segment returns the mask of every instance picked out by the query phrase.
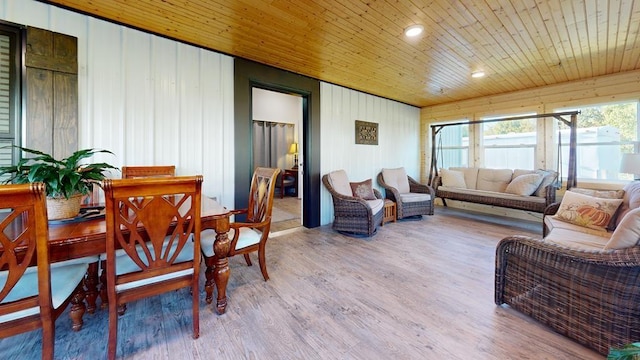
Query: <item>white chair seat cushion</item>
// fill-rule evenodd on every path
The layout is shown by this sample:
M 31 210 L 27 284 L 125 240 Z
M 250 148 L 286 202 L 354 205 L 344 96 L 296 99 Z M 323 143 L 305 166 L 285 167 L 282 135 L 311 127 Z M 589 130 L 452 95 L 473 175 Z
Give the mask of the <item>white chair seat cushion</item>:
M 383 209 L 384 205 L 384 200 L 382 199 L 376 199 L 374 200 L 367 200 L 368 207 L 369 206 L 372 210 L 372 214 L 376 214 Z
M 119 285 L 116 286 L 116 291 L 121 291 L 146 285 L 194 273 L 192 268 L 176 272 Z M 122 256 L 116 256 L 116 274 L 119 275 L 136 272 L 140 270 L 140 267 L 128 256 L 124 252 Z M 185 244 L 183 248 L 174 263 L 179 263 L 193 260 L 194 252 L 194 244 L 192 240 L 193 236 L 192 234 L 189 239 Z M 146 256 L 140 246 L 137 250 L 140 255 L 141 260 L 146 264 Z M 166 249 L 168 242 L 165 240 L 163 247 L 163 254 Z M 174 242 L 171 252 L 174 253 L 177 246 Z M 149 248 L 151 252 L 154 247 L 151 246 Z
M 51 267 L 51 281 L 52 301 L 53 307 L 57 309 L 69 297 L 86 274 L 89 263 L 96 261 L 97 257 L 89 257 L 62 262 L 53 263 Z M 22 277 L 3 301 L 5 303 L 14 301 L 33 296 L 38 295 L 38 274 L 36 265 L 27 269 Z M 0 316 L 0 323 L 9 321 L 39 313 L 39 306 L 13 313 Z M 2 271 L 0 274 L 0 287 L 6 283 L 8 271 Z
M 404 193 L 399 195 L 403 203 L 424 202 L 429 201 L 431 200 L 431 196 L 429 194 L 419 193 Z
M 594 234 L 584 233 L 579 233 L 577 236 L 574 231 L 561 228 L 555 228 L 544 238 L 544 242 L 553 243 L 566 248 L 592 252 L 602 252 L 609 239 L 608 233 L 603 232 L 602 236 Z
M 262 235 L 261 233 L 251 228 L 241 228 L 239 238 L 236 244 L 235 250 L 237 250 L 259 243 Z M 214 230 L 208 229 L 201 232 L 201 247 L 202 251 L 206 257 L 214 257 L 213 245 L 215 241 L 216 234 Z M 235 229 L 230 229 L 227 235 L 229 239 L 233 238 L 235 233 Z

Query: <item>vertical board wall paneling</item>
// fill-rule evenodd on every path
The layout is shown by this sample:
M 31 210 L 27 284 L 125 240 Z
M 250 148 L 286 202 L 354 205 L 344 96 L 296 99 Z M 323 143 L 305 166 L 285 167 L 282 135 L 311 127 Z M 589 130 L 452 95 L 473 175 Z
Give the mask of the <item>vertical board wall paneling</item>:
M 178 155 L 180 142 L 184 140 L 180 136 L 180 126 L 185 119 L 180 118 L 180 98 L 177 85 L 178 81 L 178 54 L 178 43 L 154 36 L 152 36 L 152 64 L 154 79 L 154 137 L 155 141 L 153 151 L 155 155 L 153 163 L 162 164 L 176 164 L 176 168 L 180 168 Z
M 178 46 L 178 65 L 177 69 L 178 75 L 179 117 L 181 120 L 178 131 L 182 140 L 179 144 L 178 152 L 176 154 L 178 162 L 183 168 L 192 169 L 199 167 L 202 163 L 202 139 L 201 135 L 202 123 L 202 110 L 203 102 L 192 94 L 201 94 L 200 89 L 199 71 L 193 71 L 200 69 L 200 50 L 194 47 L 180 44 Z
M 208 196 L 215 196 L 223 205 L 232 208 L 234 204 L 233 99 L 233 59 L 225 55 L 197 48 L 31 0 L 0 0 L 0 18 L 7 21 L 41 28 L 78 37 L 79 147 L 93 147 L 111 150 L 116 156 L 102 155 L 94 160 L 107 161 L 119 167 L 125 164 L 149 165 L 161 162 L 174 163 L 182 174 L 202 173 L 204 177 L 203 192 Z M 180 156 L 182 151 L 196 154 L 192 156 Z M 182 131 L 186 127 L 193 128 L 191 132 Z M 112 173 L 113 177 L 119 177 L 120 173 Z
M 322 148 L 321 175 L 326 174 L 331 171 L 342 169 L 346 171 L 351 182 L 371 179 L 374 187 L 380 189 L 376 181 L 376 176 L 382 168 L 404 166 L 411 176 L 417 176 L 419 168 L 419 142 L 420 112 L 418 108 L 334 85 L 321 82 L 321 109 L 322 125 L 321 136 Z M 359 120 L 378 123 L 378 145 L 355 144 L 355 120 Z M 327 224 L 333 221 L 333 208 L 331 196 L 323 186 L 321 198 L 321 224 Z
M 88 59 L 79 59 L 79 65 L 83 61 L 87 69 L 87 75 L 88 93 L 78 95 L 88 97 L 88 107 L 84 118 L 80 116 L 80 126 L 87 123 L 92 129 L 91 138 L 88 146 L 111 150 L 116 156 L 98 156 L 100 160 L 104 160 L 116 166 L 120 166 L 122 159 L 126 158 L 124 142 L 125 123 L 124 121 L 126 92 L 124 85 L 124 74 L 122 63 L 124 57 L 122 45 L 123 32 L 121 27 L 88 17 L 88 33 L 81 35 L 87 39 L 88 49 Z M 112 174 L 116 177 L 120 174 Z
M 154 115 L 152 106 L 153 102 L 153 93 L 148 90 L 152 88 L 151 60 L 152 56 L 151 51 L 150 35 L 134 31 L 128 31 L 124 28 L 123 45 L 123 57 L 122 62 L 124 67 L 125 97 L 124 131 L 125 139 L 124 152 L 127 157 L 122 159 L 122 165 L 142 165 L 154 163 L 153 145 L 155 140 L 153 136 L 154 128 Z

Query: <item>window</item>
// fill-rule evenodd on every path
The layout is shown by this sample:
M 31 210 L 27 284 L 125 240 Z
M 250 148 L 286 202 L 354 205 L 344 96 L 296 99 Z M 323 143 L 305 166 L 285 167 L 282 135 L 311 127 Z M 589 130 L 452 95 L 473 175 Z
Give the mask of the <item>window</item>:
M 526 119 L 510 120 L 482 123 L 484 158 L 484 167 L 491 168 L 522 169 L 532 169 L 535 167 L 536 145 L 537 140 L 536 127 L 537 119 L 534 118 Z M 495 119 L 499 117 L 492 117 L 490 118 L 482 118 L 483 121 Z M 536 114 L 515 115 L 514 117 L 518 117 Z
M 638 153 L 638 100 L 620 103 L 595 105 L 580 107 L 571 110 L 579 110 L 578 120 L 576 153 L 577 159 L 577 178 L 589 180 L 633 180 L 633 174 L 623 174 L 619 172 L 621 157 L 622 153 Z M 569 155 L 569 143 L 570 133 L 567 125 L 559 125 L 560 133 L 562 154 L 561 161 L 563 175 L 567 174 Z
M 19 154 L 11 148 L 11 145 L 19 144 L 20 137 L 21 101 L 21 70 L 22 66 L 21 61 L 22 37 L 20 28 L 5 24 L 0 23 L 0 166 L 6 166 L 15 163 Z
M 469 164 L 468 160 L 469 154 L 469 124 L 462 124 L 442 127 L 438 135 L 437 154 L 438 164 L 439 168 L 460 167 L 467 167 Z

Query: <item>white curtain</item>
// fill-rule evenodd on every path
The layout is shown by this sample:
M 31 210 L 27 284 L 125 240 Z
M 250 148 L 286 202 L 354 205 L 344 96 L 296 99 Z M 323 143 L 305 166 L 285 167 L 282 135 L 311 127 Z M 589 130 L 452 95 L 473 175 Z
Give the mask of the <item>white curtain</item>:
M 289 146 L 294 142 L 294 125 L 290 124 L 273 122 L 259 121 L 254 121 L 253 132 L 253 149 L 254 167 L 287 168 L 293 167 L 293 155 L 288 155 Z

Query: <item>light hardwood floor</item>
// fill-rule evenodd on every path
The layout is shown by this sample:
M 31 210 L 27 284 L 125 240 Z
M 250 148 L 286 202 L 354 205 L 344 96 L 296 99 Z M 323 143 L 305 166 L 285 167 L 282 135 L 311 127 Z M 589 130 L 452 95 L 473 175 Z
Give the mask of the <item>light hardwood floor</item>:
M 404 221 L 386 224 L 371 238 L 352 238 L 335 233 L 329 226 L 313 229 L 298 228 L 278 233 L 268 243 L 267 258 L 270 280 L 265 283 L 257 266 L 247 267 L 240 256 L 231 260 L 231 274 L 228 290 L 229 301 L 226 315 L 217 315 L 213 306 L 201 301 L 201 337 L 196 340 L 191 338 L 190 298 L 187 289 L 129 304 L 119 323 L 118 356 L 127 359 L 599 359 L 603 357 L 508 308 L 495 306 L 493 293 L 495 245 L 502 237 L 513 234 L 540 236 L 538 224 L 522 227 L 478 221 L 475 217 L 438 208 L 436 214 L 419 221 Z M 103 310 L 93 315 L 85 315 L 85 327 L 78 333 L 71 332 L 69 318 L 64 313 L 56 325 L 56 359 L 100 359 L 105 357 L 107 334 L 107 312 Z M 0 340 L 0 359 L 35 359 L 40 357 L 40 331 Z

